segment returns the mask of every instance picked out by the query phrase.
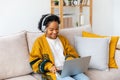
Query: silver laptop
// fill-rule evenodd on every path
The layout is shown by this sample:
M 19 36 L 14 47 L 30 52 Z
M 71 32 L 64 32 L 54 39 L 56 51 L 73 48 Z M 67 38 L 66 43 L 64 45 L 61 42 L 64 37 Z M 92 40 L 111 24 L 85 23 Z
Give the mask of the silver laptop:
M 77 58 L 76 59 L 65 61 L 64 65 L 60 71 L 57 72 L 62 76 L 60 77 L 64 77 L 72 75 L 77 75 L 75 74 L 86 72 L 88 69 L 89 64 L 90 60 L 91 57 L 89 56 L 85 57 Z

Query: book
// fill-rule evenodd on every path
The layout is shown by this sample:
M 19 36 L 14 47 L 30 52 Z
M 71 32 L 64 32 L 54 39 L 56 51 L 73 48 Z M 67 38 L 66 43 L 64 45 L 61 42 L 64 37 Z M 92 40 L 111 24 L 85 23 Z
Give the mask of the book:
M 87 0 L 83 0 L 82 3 L 82 5 L 85 5 L 85 1 Z
M 85 0 L 85 5 L 88 5 L 88 0 Z
M 72 17 L 64 17 L 63 20 L 63 27 L 65 28 L 69 28 L 73 26 L 72 23 Z
M 88 5 L 88 1 L 90 0 L 83 0 L 82 3 L 82 5 Z

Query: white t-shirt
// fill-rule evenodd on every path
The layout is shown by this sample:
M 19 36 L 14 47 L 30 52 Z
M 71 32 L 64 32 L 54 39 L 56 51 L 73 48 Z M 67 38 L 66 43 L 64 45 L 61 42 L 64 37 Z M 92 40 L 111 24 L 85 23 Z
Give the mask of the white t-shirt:
M 46 38 L 49 44 L 54 57 L 56 67 L 57 67 L 63 66 L 65 59 L 65 55 L 64 57 L 63 51 L 63 49 L 64 51 L 63 46 L 59 38 L 53 39 L 51 39 L 47 37 L 48 38 Z

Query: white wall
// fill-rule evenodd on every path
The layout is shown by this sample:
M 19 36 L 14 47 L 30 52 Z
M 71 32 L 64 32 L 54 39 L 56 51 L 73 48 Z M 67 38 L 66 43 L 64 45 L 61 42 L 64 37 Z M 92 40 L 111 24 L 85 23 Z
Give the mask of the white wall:
M 96 33 L 105 35 L 109 35 L 113 34 L 113 0 L 93 0 L 93 31 Z
M 50 13 L 50 0 L 0 0 L 0 36 L 4 35 L 8 35 L 9 34 L 18 32 L 23 30 L 34 31 L 38 31 L 37 27 L 38 25 L 38 23 L 42 14 L 49 13 Z
M 114 30 L 113 28 L 114 34 L 115 35 L 120 35 L 120 0 L 114 0 L 114 7 L 113 5 L 114 10 L 113 8 L 114 12 L 113 16 L 114 22 L 113 20 L 114 26 L 113 25 Z
M 120 35 L 120 0 L 93 0 L 93 31 L 96 33 L 106 35 Z
M 38 22 L 42 14 L 49 13 L 50 11 L 50 0 L 0 0 L 0 36 L 9 34 L 18 32 L 23 30 L 34 31 L 38 31 L 37 26 L 38 26 Z M 120 14 L 119 16 L 120 12 L 120 0 L 93 0 L 93 27 L 92 27 L 94 32 L 99 34 L 108 35 L 120 35 Z

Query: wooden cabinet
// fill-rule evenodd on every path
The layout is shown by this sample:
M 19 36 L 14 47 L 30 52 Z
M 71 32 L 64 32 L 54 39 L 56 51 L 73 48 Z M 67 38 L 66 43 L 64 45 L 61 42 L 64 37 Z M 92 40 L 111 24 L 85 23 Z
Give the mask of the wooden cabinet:
M 59 2 L 59 4 L 57 5 L 54 4 L 54 0 L 51 0 L 51 13 L 54 14 L 55 14 L 55 9 L 58 9 L 59 13 L 58 15 L 59 15 L 61 23 L 60 26 L 60 28 L 64 28 L 64 20 L 65 22 L 64 15 L 64 10 L 63 9 L 67 7 L 67 8 L 71 8 L 76 7 L 74 8 L 78 7 L 79 9 L 79 10 L 80 16 L 83 11 L 83 8 L 86 7 L 90 8 L 89 9 L 89 22 L 92 26 L 92 0 L 87 1 L 90 3 L 86 4 L 81 3 L 77 5 L 70 5 L 72 6 L 66 5 L 64 4 L 64 0 L 58 0 Z M 81 0 L 76 0 L 79 1 Z M 72 1 L 73 1 L 74 0 L 72 0 Z M 83 1 L 84 1 L 85 0 L 83 0 Z M 66 20 L 67 20 L 67 19 L 66 18 Z M 70 20 L 71 20 L 71 19 L 70 18 Z

